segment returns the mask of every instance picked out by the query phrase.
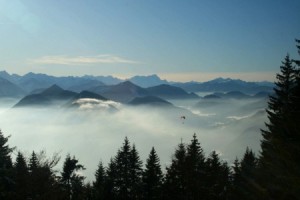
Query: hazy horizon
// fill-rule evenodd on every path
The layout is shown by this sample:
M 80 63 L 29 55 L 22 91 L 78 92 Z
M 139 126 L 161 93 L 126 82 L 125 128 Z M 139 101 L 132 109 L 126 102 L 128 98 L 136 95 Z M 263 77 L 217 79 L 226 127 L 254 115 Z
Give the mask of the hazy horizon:
M 250 82 L 261 82 L 265 81 L 274 82 L 276 77 L 276 73 L 270 72 L 261 72 L 257 74 L 255 73 L 193 73 L 189 74 L 182 73 L 174 74 L 154 74 L 156 73 L 148 74 L 131 74 L 127 75 L 115 74 L 67 74 L 69 73 L 63 74 L 50 74 L 38 72 L 33 72 L 31 73 L 39 74 L 45 74 L 50 76 L 59 77 L 67 77 L 71 76 L 75 77 L 92 76 L 111 76 L 118 79 L 125 80 L 124 81 L 136 76 L 148 76 L 157 75 L 161 80 L 165 80 L 173 82 L 202 82 L 209 81 L 214 79 L 221 78 L 227 79 L 228 78 L 233 79 L 237 79 Z M 18 75 L 23 76 L 32 72 L 30 71 L 20 74 L 4 69 L 0 69 L 0 72 L 4 71 L 11 75 L 15 74 Z

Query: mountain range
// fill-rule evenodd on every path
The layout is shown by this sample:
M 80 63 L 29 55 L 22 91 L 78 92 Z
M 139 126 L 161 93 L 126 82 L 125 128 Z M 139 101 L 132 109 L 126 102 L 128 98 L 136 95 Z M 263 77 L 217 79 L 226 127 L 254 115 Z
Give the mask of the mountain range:
M 58 106 L 73 107 L 72 103 L 80 99 L 94 99 L 103 101 L 107 101 L 108 99 L 100 95 L 87 91 L 83 91 L 79 93 L 74 92 L 62 89 L 62 88 L 56 85 L 52 85 L 52 86 L 44 90 L 39 93 L 33 94 L 28 95 L 21 99 L 14 107 L 17 108 L 17 107 L 36 106 L 40 107 L 53 105 L 54 106 Z
M 55 84 L 65 90 L 76 92 L 80 92 L 86 90 L 96 93 L 105 97 L 123 102 L 130 102 L 134 97 L 149 96 L 155 96 L 168 99 L 169 98 L 197 98 L 197 95 L 191 92 L 222 92 L 239 91 L 248 94 L 254 94 L 260 92 L 265 92 L 270 93 L 273 89 L 273 83 L 267 82 L 248 82 L 239 80 L 219 78 L 205 82 L 188 82 L 184 83 L 176 82 L 168 82 L 170 81 L 160 79 L 157 75 L 143 76 L 135 76 L 126 80 L 119 79 L 111 76 L 93 76 L 87 75 L 80 77 L 69 76 L 61 77 L 50 76 L 45 74 L 28 73 L 24 75 L 10 74 L 5 71 L 0 71 L 0 97 L 24 97 L 25 95 L 38 93 Z
M 118 102 L 127 103 L 137 97 L 154 96 L 159 97 L 165 99 L 180 99 L 195 98 L 199 98 L 199 96 L 193 93 L 188 93 L 182 89 L 181 88 L 165 84 L 160 85 L 146 88 L 143 88 L 134 84 L 129 81 L 125 81 L 120 83 L 116 85 L 108 86 L 99 86 L 88 90 Z
M 273 90 L 274 84 L 270 82 L 262 81 L 264 82 L 248 82 L 237 79 L 238 80 L 228 78 L 224 79 L 225 78 L 218 78 L 213 80 L 205 82 L 194 82 L 178 83 L 174 83 L 173 85 L 181 88 L 189 92 L 223 92 L 236 91 L 240 91 L 245 93 L 252 94 L 257 93 L 263 91 L 270 92 Z

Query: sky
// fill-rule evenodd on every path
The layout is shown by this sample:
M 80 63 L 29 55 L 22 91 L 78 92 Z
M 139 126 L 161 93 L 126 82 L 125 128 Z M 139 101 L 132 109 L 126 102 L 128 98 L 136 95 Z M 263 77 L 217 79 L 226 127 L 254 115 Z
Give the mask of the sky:
M 289 53 L 292 58 L 299 58 L 295 45 L 295 38 L 300 38 L 300 0 L 254 0 L 250 1 L 230 0 L 226 1 L 218 0 L 186 0 L 108 0 L 62 0 L 58 1 L 48 0 L 0 0 L 0 70 L 5 70 L 10 73 L 25 74 L 29 72 L 44 73 L 57 76 L 112 75 L 122 78 L 127 78 L 131 76 L 157 74 L 162 78 L 174 81 L 203 81 L 218 77 L 239 78 L 245 80 L 274 80 L 283 59 Z

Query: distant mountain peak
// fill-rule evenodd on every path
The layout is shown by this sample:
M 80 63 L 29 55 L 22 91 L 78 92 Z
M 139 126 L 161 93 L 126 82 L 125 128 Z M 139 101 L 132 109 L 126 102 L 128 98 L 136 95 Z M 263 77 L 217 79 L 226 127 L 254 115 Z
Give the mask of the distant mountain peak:
M 48 88 L 48 89 L 57 90 L 64 90 L 56 84 L 53 84 L 53 85 Z
M 209 82 L 223 83 L 231 81 L 236 81 L 234 79 L 228 78 L 219 77 L 219 78 L 214 79 Z
M 61 92 L 64 91 L 62 88 L 55 84 L 51 86 L 43 91 L 42 94 L 48 94 L 46 95 L 52 94 L 56 94 Z
M 158 75 L 154 74 L 150 75 L 143 76 L 139 75 L 133 77 L 129 79 L 127 80 L 129 80 L 135 84 L 145 88 L 159 85 L 163 84 L 167 84 L 169 83 L 165 80 L 162 80 Z
M 149 78 L 159 80 L 161 80 L 159 76 L 157 74 L 153 74 L 151 75 L 137 75 L 130 78 L 129 80 L 136 79 L 140 79 Z
M 0 71 L 1 76 L 2 75 L 9 76 L 10 74 L 6 72 L 8 71 L 3 70 L 4 71 Z
M 163 106 L 161 105 L 168 106 L 172 106 L 172 103 L 169 102 L 161 98 L 154 96 L 145 96 L 143 97 L 137 97 L 133 99 L 133 100 L 128 103 L 131 105 L 152 105 Z
M 122 82 L 116 85 L 122 86 L 131 87 L 137 87 L 137 85 L 136 85 L 130 81 L 127 80 L 127 81 Z

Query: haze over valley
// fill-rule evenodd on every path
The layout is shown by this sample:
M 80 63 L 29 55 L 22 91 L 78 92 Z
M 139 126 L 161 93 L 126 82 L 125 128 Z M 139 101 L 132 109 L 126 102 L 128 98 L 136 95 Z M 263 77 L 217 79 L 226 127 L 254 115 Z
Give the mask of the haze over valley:
M 5 84 L 0 84 L 1 94 L 0 126 L 3 132 L 12 135 L 9 144 L 29 156 L 32 151 L 46 150 L 49 155 L 58 152 L 63 158 L 67 153 L 75 154 L 82 164 L 89 167 L 83 173 L 92 181 L 99 160 L 106 164 L 117 151 L 117 147 L 121 145 L 123 140 L 126 136 L 135 144 L 141 155 L 141 159 L 145 161 L 150 149 L 154 146 L 159 154 L 163 168 L 169 164 L 172 152 L 181 139 L 185 144 L 190 141 L 195 132 L 207 156 L 214 149 L 231 164 L 235 158 L 243 155 L 245 147 L 250 147 L 257 153 L 260 149 L 259 143 L 261 139 L 260 129 L 264 127 L 264 123 L 267 119 L 265 111 L 268 99 L 272 89 L 272 84 L 268 82 L 248 82 L 237 80 L 220 78 L 206 82 L 175 83 L 162 80 L 157 75 L 132 77 L 129 81 L 110 77 L 115 80 L 114 84 L 110 84 L 99 77 L 86 76 L 82 77 L 59 77 L 30 73 L 23 76 L 11 75 L 6 72 L 0 72 L 0 77 Z M 192 90 L 185 90 L 193 84 Z

